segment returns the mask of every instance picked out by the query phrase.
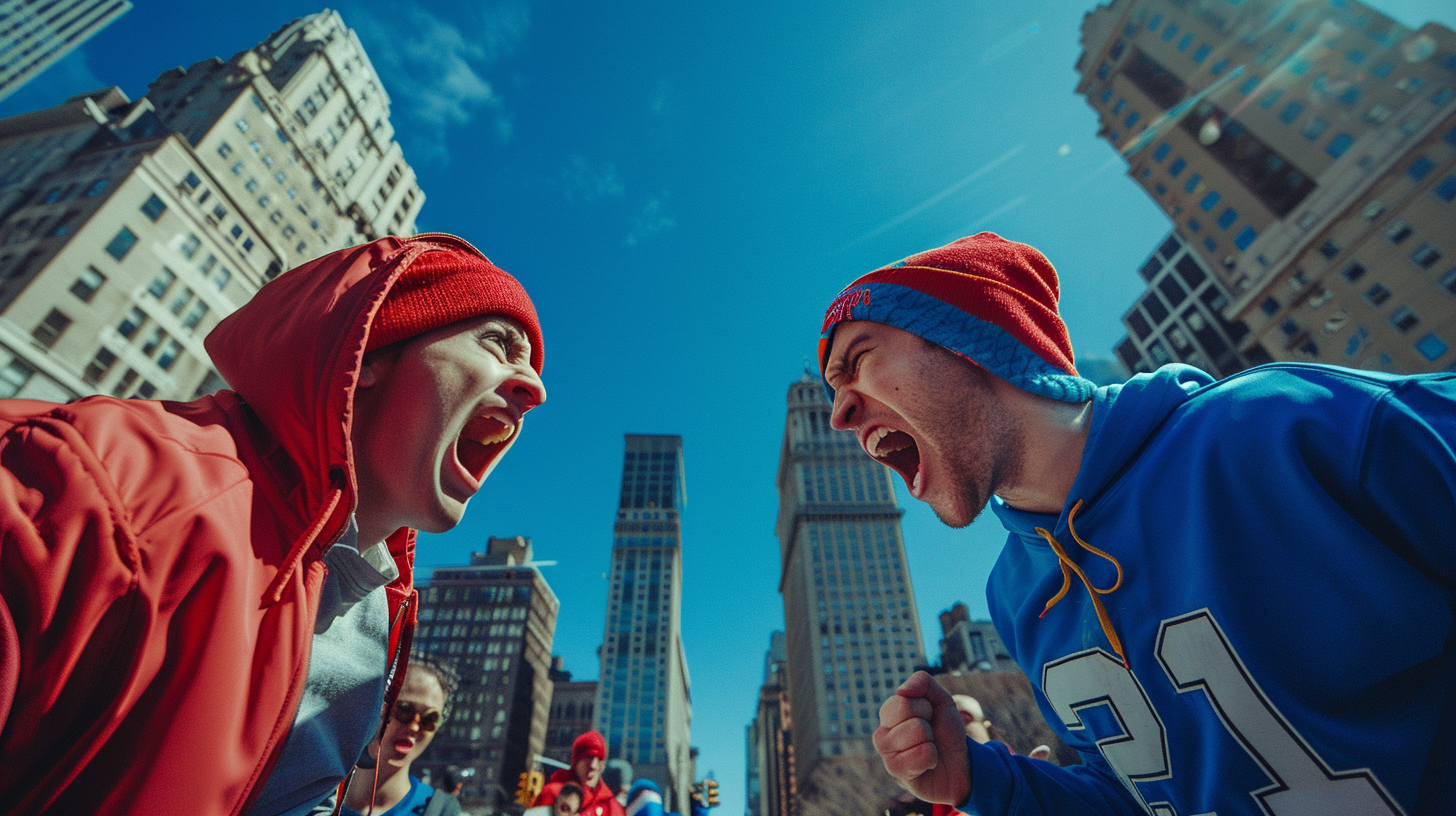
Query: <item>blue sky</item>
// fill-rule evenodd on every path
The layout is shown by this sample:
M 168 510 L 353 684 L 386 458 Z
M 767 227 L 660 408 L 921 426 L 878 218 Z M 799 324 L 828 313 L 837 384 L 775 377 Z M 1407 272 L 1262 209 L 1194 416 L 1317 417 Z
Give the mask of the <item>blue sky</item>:
M 1123 332 L 1118 318 L 1141 290 L 1135 271 L 1169 224 L 1131 181 L 1075 88 L 1080 20 L 1092 3 L 1045 0 L 900 3 L 462 2 L 455 0 L 348 0 L 338 8 L 359 33 L 392 99 L 397 134 L 427 196 L 419 228 L 461 234 L 522 280 L 538 305 L 545 337 L 548 404 L 532 414 L 522 438 L 450 534 L 425 537 L 418 557 L 425 568 L 464 562 L 491 535 L 528 535 L 562 604 L 554 649 L 579 679 L 596 678 L 623 433 L 670 433 L 684 436 L 688 501 L 684 514 L 684 639 L 690 666 L 699 770 L 721 780 L 724 815 L 743 812 L 744 728 L 753 714 L 769 632 L 782 626 L 774 481 L 788 389 L 812 355 L 823 307 L 844 283 L 880 265 L 985 228 L 1040 247 L 1061 271 L 1064 312 L 1078 355 L 1108 358 Z M 161 70 L 249 48 L 287 21 L 321 7 L 291 0 L 206 5 L 136 0 L 137 8 L 0 106 L 0 116 L 57 104 L 70 94 L 115 83 L 136 99 Z M 935 655 L 939 612 L 959 600 L 984 617 L 984 580 L 1004 536 L 990 514 L 961 532 L 944 528 L 900 487 L 907 547 L 927 649 Z M 1456 6 L 1434 0 L 1376 3 L 1408 26 L 1434 19 L 1456 26 Z

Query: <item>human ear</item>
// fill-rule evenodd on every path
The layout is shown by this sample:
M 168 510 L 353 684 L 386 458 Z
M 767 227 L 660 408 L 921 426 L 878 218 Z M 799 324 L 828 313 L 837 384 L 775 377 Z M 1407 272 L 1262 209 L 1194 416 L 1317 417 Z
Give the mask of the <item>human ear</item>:
M 378 383 L 379 375 L 373 364 L 367 363 L 361 367 L 356 388 L 369 388 Z

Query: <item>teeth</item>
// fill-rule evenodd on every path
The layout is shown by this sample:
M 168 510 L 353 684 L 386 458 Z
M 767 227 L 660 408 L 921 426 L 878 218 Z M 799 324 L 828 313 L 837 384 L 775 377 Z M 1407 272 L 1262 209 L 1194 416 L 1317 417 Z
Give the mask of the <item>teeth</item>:
M 485 425 L 486 427 L 474 429 L 476 433 L 472 434 L 468 432 L 463 436 L 468 440 L 487 445 L 502 442 L 510 438 L 516 429 L 513 425 L 496 421 L 491 423 L 471 423 Z M 489 429 L 495 428 L 493 434 Z
M 865 442 L 865 448 L 867 453 L 874 457 L 880 457 L 908 447 L 913 443 L 907 434 L 901 444 L 897 444 L 882 450 L 881 445 L 885 438 L 896 431 L 887 427 L 882 427 L 870 433 Z
M 922 475 L 919 471 L 917 471 L 911 485 L 911 493 L 918 497 L 920 490 Z
M 880 456 L 879 444 L 890 431 L 888 428 L 882 427 L 871 433 L 866 440 L 866 448 L 868 453 L 872 456 Z

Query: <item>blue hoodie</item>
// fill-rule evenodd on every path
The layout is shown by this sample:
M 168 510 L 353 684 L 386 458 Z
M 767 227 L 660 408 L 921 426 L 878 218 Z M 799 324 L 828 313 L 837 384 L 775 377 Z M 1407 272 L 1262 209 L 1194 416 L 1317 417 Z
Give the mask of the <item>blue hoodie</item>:
M 973 794 L 962 810 L 987 814 L 1408 814 L 1451 813 L 1456 797 L 1456 374 L 1401 377 L 1312 365 L 1276 364 L 1214 382 L 1197 369 L 1173 365 L 1097 392 L 1080 470 L 1060 516 L 1022 512 L 994 500 L 993 509 L 1011 534 L 987 586 L 992 619 L 1016 660 L 1036 685 L 1043 714 L 1085 764 L 1065 769 L 970 742 Z

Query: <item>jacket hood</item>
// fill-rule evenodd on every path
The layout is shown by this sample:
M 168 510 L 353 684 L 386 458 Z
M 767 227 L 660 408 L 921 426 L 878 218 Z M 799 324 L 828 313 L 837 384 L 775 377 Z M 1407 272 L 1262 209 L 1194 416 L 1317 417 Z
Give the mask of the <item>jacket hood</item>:
M 1079 500 L 1093 506 L 1098 495 L 1110 486 L 1154 434 L 1164 420 L 1202 388 L 1215 381 L 1204 371 L 1182 364 L 1169 364 L 1151 373 L 1136 375 L 1124 383 L 1099 388 L 1094 396 L 1092 419 L 1079 470 L 1060 518 L 1053 525 L 1047 515 L 1022 511 L 1008 506 L 998 498 L 992 499 L 992 508 L 1007 530 L 1038 540 L 1037 526 L 1052 529 L 1065 528 L 1067 511 Z
M 296 503 L 320 543 L 332 542 L 355 508 L 357 493 L 350 436 L 353 414 L 353 398 L 372 321 L 391 286 L 416 258 L 433 251 L 481 253 L 464 240 L 444 234 L 426 234 L 411 238 L 388 237 L 332 253 L 290 270 L 262 287 L 250 301 L 219 323 L 204 343 L 218 372 L 254 412 L 299 469 L 300 485 Z

